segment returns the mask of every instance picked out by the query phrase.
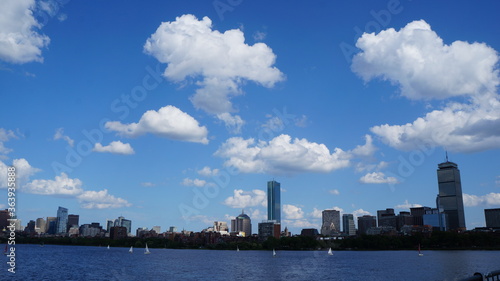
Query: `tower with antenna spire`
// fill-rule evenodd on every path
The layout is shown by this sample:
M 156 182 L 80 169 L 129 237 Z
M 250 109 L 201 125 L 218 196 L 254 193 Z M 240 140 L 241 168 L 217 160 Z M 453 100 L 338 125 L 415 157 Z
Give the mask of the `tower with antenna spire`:
M 439 206 L 437 206 L 447 217 L 447 225 L 446 229 L 453 230 L 464 230 L 466 229 L 461 181 L 460 171 L 457 164 L 449 161 L 447 150 L 446 153 L 446 162 L 438 164 L 437 174 L 439 191 L 437 201 Z

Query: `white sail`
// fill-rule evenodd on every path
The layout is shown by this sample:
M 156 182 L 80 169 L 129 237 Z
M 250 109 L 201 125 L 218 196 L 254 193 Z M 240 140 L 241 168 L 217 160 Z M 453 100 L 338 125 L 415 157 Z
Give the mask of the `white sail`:
M 273 249 L 273 257 L 277 256 L 276 255 L 275 249 Z
M 130 250 L 129 248 L 129 253 L 133 253 L 133 246 L 131 246 Z
M 237 248 L 237 252 L 239 252 L 240 251 L 238 245 Z
M 108 251 L 110 248 L 109 244 L 107 247 Z
M 148 248 L 147 243 L 146 245 L 144 254 L 150 254 L 150 252 Z
M 330 248 L 329 247 L 328 255 L 333 255 L 332 249 Z

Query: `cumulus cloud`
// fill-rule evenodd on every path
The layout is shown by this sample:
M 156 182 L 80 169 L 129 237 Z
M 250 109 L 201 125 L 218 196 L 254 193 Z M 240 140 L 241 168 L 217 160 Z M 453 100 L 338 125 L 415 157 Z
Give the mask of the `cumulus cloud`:
M 96 143 L 93 149 L 93 151 L 98 152 L 104 152 L 116 154 L 130 155 L 135 153 L 133 149 L 129 143 L 123 143 L 120 141 L 114 141 L 109 144 L 110 145 L 104 146 L 100 143 Z
M 283 212 L 285 216 L 285 219 L 294 220 L 301 219 L 304 217 L 304 213 L 301 208 L 294 205 L 288 204 L 284 204 L 282 207 Z
M 288 227 L 303 228 L 314 228 L 318 229 L 320 226 L 317 224 L 313 223 L 310 221 L 306 219 L 288 220 L 284 219 L 286 220 L 282 220 L 282 225 L 284 225 Z
M 383 184 L 385 183 L 390 184 L 394 184 L 399 183 L 397 179 L 394 177 L 386 177 L 384 173 L 380 172 L 374 172 L 366 174 L 358 180 L 362 183 L 369 184 Z
M 235 134 L 237 134 L 241 133 L 241 129 L 242 127 L 245 123 L 239 115 L 233 115 L 229 113 L 226 112 L 224 113 L 217 114 L 217 118 L 225 123 L 227 130 Z
M 74 179 L 68 177 L 64 172 L 60 176 L 56 176 L 54 180 L 37 179 L 30 182 L 23 186 L 22 190 L 25 192 L 34 194 L 49 195 L 76 196 L 83 192 L 82 185 L 82 181 L 76 178 Z
M 0 154 L 7 154 L 13 151 L 12 150 L 12 149 L 7 148 L 4 146 L 4 142 L 8 141 L 11 139 L 17 138 L 17 137 L 13 131 L 9 130 L 5 130 L 4 128 L 0 128 Z
M 229 197 L 224 200 L 223 204 L 232 208 L 239 208 L 239 209 L 256 206 L 267 206 L 267 199 L 266 192 L 261 190 L 255 189 L 251 191 L 246 191 L 239 189 L 235 189 L 233 192 L 233 196 Z
M 55 134 L 53 138 L 53 140 L 63 139 L 65 141 L 72 147 L 74 146 L 74 140 L 69 137 L 70 136 L 64 135 L 64 129 L 62 128 L 58 128 L 60 129 L 57 129 Z
M 225 162 L 225 166 L 233 166 L 245 173 L 264 173 L 291 174 L 305 172 L 328 172 L 349 166 L 349 161 L 350 155 L 339 148 L 335 148 L 332 154 L 325 144 L 319 144 L 314 142 L 310 142 L 306 139 L 297 139 L 292 140 L 290 136 L 283 134 L 267 142 L 263 141 L 256 143 L 254 139 L 245 139 L 238 137 L 234 137 L 229 139 L 216 151 L 215 155 L 220 157 L 227 158 Z
M 442 39 L 432 30 L 429 24 L 421 20 L 411 22 L 398 31 L 392 28 L 377 33 L 364 34 L 358 39 L 356 46 L 362 51 L 353 57 L 352 70 L 359 75 L 366 81 L 379 77 L 401 87 L 401 95 L 411 99 L 442 99 L 456 96 L 482 93 L 486 89 L 493 92 L 499 83 L 498 71 L 495 67 L 498 57 L 495 50 L 483 43 L 470 43 L 462 41 L 456 41 L 449 45 L 444 44 Z
M 449 102 L 442 108 L 430 112 L 412 122 L 402 125 L 393 125 L 387 124 L 371 127 L 371 132 L 380 137 L 383 142 L 397 149 L 404 150 L 413 150 L 423 146 L 441 146 L 450 151 L 465 152 L 472 152 L 500 148 L 500 103 L 497 89 L 500 80 L 497 65 L 499 60 L 498 53 L 492 48 L 483 43 L 470 43 L 462 41 L 456 41 L 449 45 L 444 44 L 442 40 L 424 20 L 412 22 L 400 30 L 388 29 L 376 34 L 364 34 L 357 42 L 357 47 L 362 50 L 353 59 L 352 69 L 366 81 L 378 77 L 400 86 L 400 92 L 402 96 L 415 100 L 445 99 L 460 96 L 466 98 L 465 102 Z
M 322 210 L 316 209 L 318 208 L 313 208 L 313 213 L 312 211 L 309 215 L 314 218 L 322 218 Z
M 340 195 L 340 193 L 338 189 L 331 189 L 333 190 L 329 190 L 329 193 L 335 195 Z
M 2 2 L 2 9 L 0 9 L 0 59 L 8 62 L 21 64 L 31 62 L 43 62 L 42 52 L 42 48 L 47 47 L 50 41 L 48 36 L 40 34 L 39 29 L 43 26 L 33 17 L 33 11 L 35 8 L 35 0 L 6 0 Z
M 108 195 L 108 191 L 109 190 L 105 189 L 100 191 L 86 191 L 81 194 L 77 196 L 77 198 L 81 204 L 82 207 L 88 209 L 100 209 L 117 208 L 128 207 L 132 205 L 126 200 L 109 194 Z
M 201 169 L 202 170 L 196 171 L 201 175 L 207 177 L 213 176 L 218 174 L 219 170 L 220 169 L 211 169 L 210 167 L 206 166 Z
M 413 204 L 408 202 L 408 200 L 404 200 L 406 201 L 402 204 L 397 205 L 393 208 L 398 209 L 407 209 L 419 207 L 422 207 L 422 205 L 413 203 Z
M 246 44 L 243 32 L 238 29 L 228 30 L 222 33 L 212 29 L 212 22 L 208 17 L 198 20 L 195 16 L 188 14 L 177 18 L 171 22 L 163 22 L 154 33 L 147 40 L 144 46 L 144 52 L 154 57 L 160 62 L 168 64 L 163 75 L 172 81 L 179 82 L 190 78 L 194 79 L 199 87 L 190 99 L 195 107 L 211 114 L 216 115 L 235 111 L 231 102 L 232 97 L 243 94 L 241 87 L 246 81 L 251 81 L 266 87 L 273 87 L 275 83 L 284 80 L 284 76 L 274 65 L 276 56 L 265 43 L 257 43 L 251 46 Z M 225 121 L 230 119 L 220 119 Z
M 181 184 L 185 186 L 191 186 L 202 187 L 208 184 L 207 183 L 205 180 L 196 179 L 184 178 L 184 179 Z
M 364 157 L 369 157 L 373 155 L 377 148 L 373 145 L 373 141 L 371 135 L 365 135 L 365 144 L 363 145 L 359 145 L 351 151 L 354 155 Z
M 357 218 L 358 217 L 360 217 L 366 215 L 371 215 L 371 213 L 362 209 L 358 209 L 354 211 L 353 212 L 353 216 Z
M 356 165 L 356 171 L 359 172 L 378 170 L 381 170 L 387 168 L 389 165 L 389 163 L 384 161 L 381 161 L 377 164 L 372 163 L 358 162 Z
M 199 123 L 193 117 L 174 106 L 169 105 L 159 109 L 158 111 L 150 110 L 144 113 L 138 123 L 124 124 L 118 121 L 114 121 L 106 122 L 105 126 L 107 130 L 116 131 L 120 136 L 131 137 L 136 137 L 144 134 L 149 133 L 175 140 L 194 142 L 206 144 L 208 143 L 207 136 L 208 132 L 205 126 L 199 126 Z
M 484 195 L 481 196 L 466 194 L 464 192 L 463 197 L 464 206 L 468 207 L 481 206 L 499 206 L 500 204 L 500 193 L 491 193 Z
M 13 159 L 12 164 L 16 170 L 16 185 L 21 186 L 28 181 L 30 177 L 41 170 L 37 168 L 31 166 L 27 160 L 23 158 L 19 159 Z M 1 161 L 0 162 L 0 188 L 8 188 L 8 170 L 9 166 Z

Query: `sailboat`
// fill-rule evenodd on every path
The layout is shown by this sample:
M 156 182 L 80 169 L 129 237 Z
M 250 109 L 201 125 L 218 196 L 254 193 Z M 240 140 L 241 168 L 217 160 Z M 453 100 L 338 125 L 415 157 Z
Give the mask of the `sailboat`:
M 144 254 L 150 254 L 150 252 L 148 248 L 147 243 L 145 249 Z
M 276 257 L 276 252 L 274 248 L 273 251 L 273 257 Z
M 329 247 L 328 255 L 333 255 L 332 249 L 330 248 Z
M 240 251 L 238 245 L 237 248 L 237 252 L 239 252 Z
M 133 246 L 131 246 L 130 250 L 129 248 L 129 253 L 133 253 Z
M 421 253 L 420 244 L 418 246 L 418 256 L 423 256 L 423 253 Z
M 110 248 L 109 244 L 107 247 L 108 251 Z

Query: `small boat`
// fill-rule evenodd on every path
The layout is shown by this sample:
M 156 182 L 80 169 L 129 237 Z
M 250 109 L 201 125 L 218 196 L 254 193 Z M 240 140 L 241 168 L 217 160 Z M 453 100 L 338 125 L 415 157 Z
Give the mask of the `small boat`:
M 4 255 L 8 255 L 8 244 L 5 244 L 5 248 L 3 253 Z
M 109 244 L 107 247 L 108 251 L 110 248 Z
M 131 246 L 130 250 L 129 248 L 129 253 L 133 253 L 133 246 Z
M 423 256 L 423 253 L 421 253 L 420 244 L 418 246 L 418 256 Z
M 240 251 L 238 245 L 237 248 L 237 252 L 239 252 Z
M 274 248 L 273 251 L 273 257 L 276 257 L 276 252 Z
M 145 249 L 144 254 L 150 254 L 151 253 L 148 248 L 147 243 Z
M 333 255 L 332 249 L 330 248 L 329 247 L 328 255 Z

